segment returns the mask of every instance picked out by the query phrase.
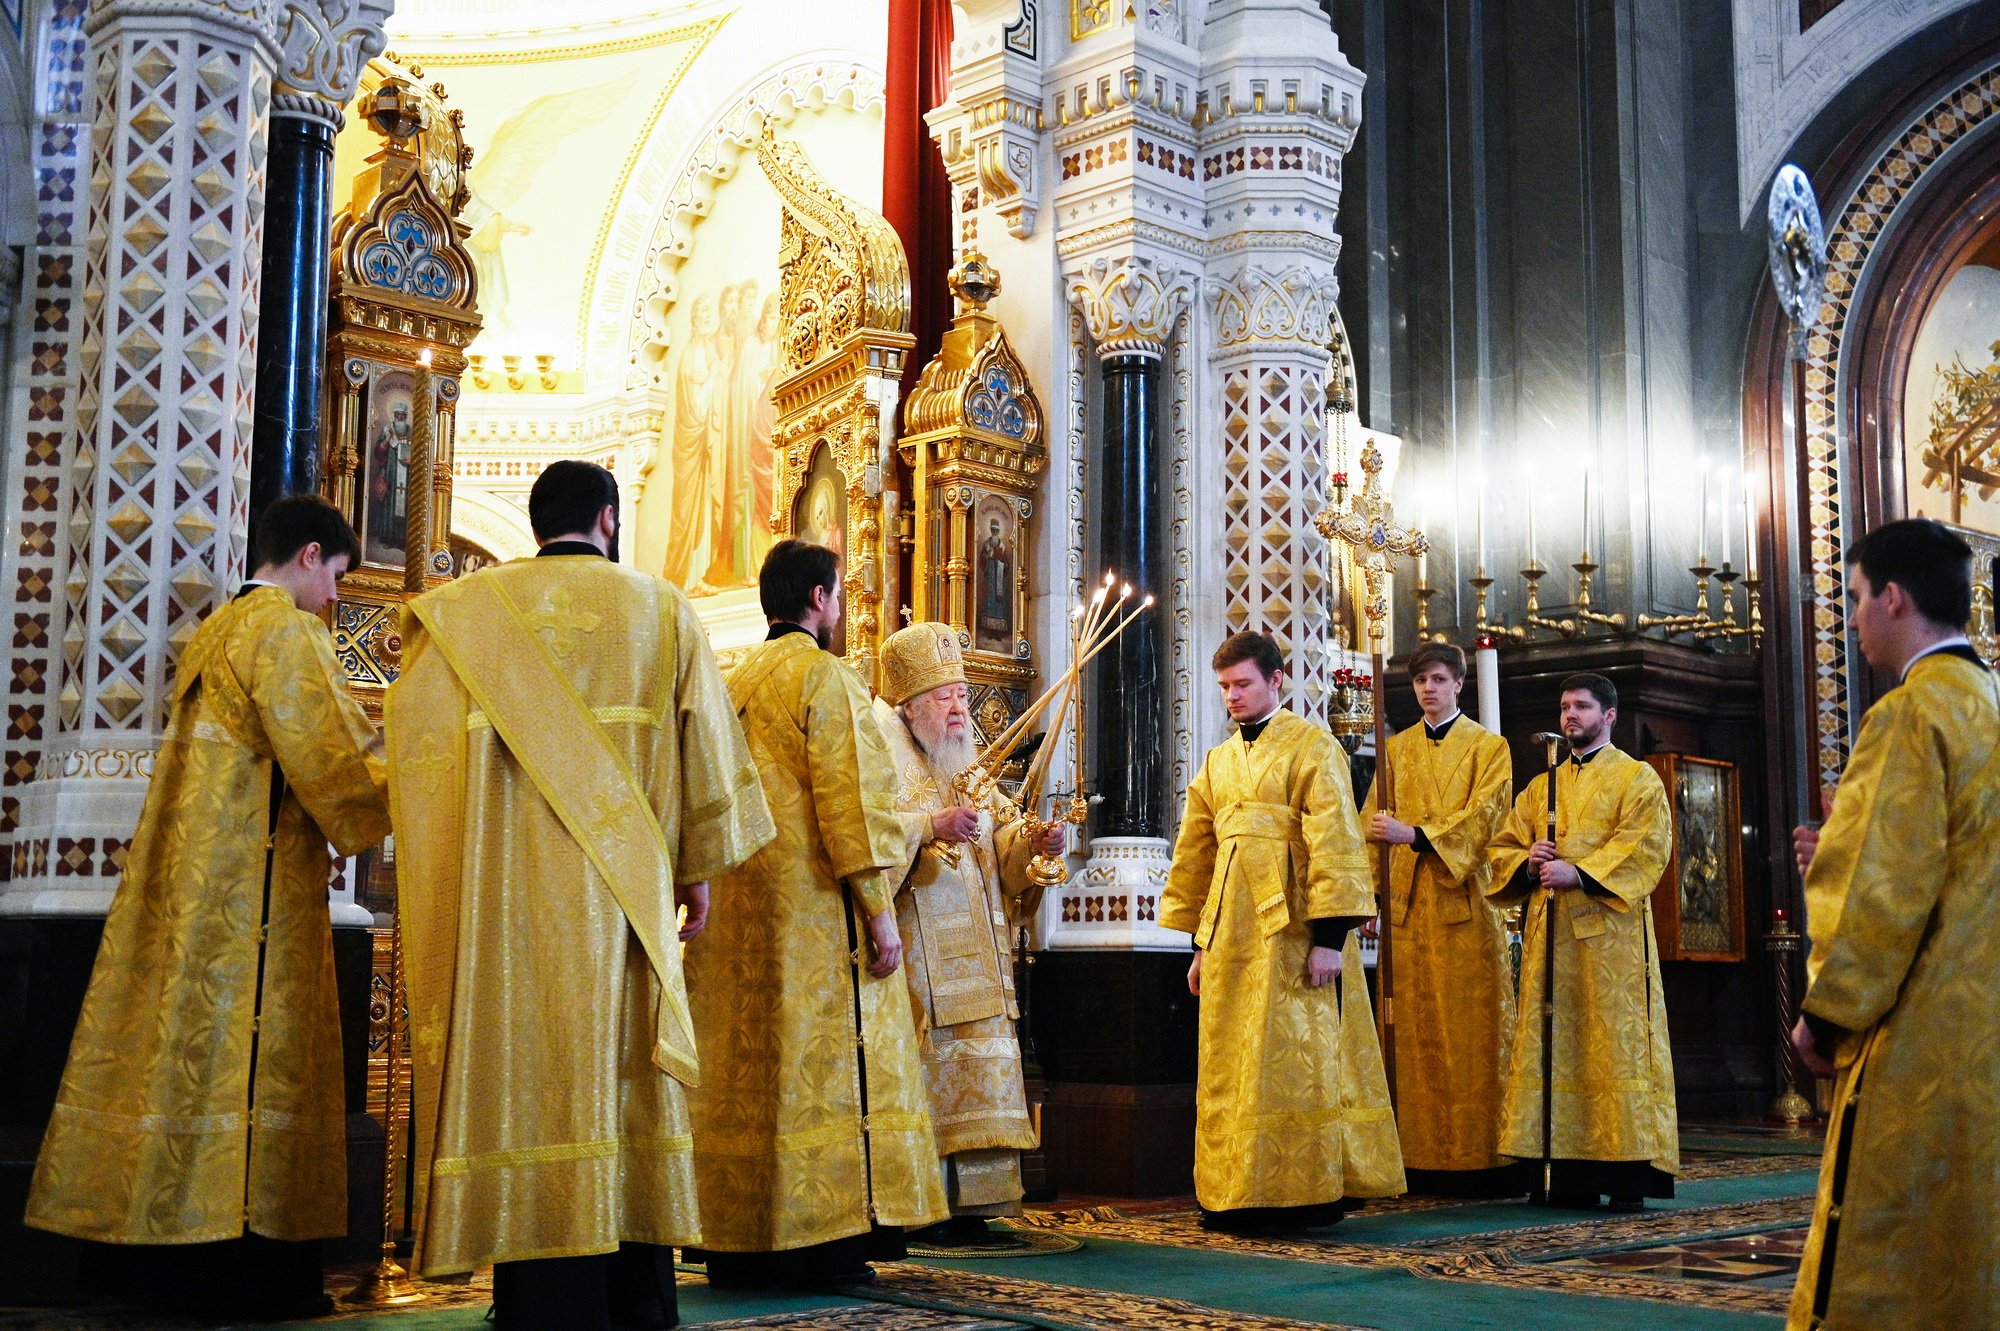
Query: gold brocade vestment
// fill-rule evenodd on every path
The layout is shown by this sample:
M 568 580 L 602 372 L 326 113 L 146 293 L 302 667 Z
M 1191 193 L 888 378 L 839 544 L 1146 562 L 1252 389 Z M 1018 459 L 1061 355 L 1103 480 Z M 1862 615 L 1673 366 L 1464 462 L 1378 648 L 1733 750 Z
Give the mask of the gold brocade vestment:
M 722 874 L 774 834 L 726 689 L 693 608 L 673 585 L 592 555 L 513 560 L 428 592 L 405 610 L 403 672 L 388 694 L 387 715 L 411 1018 L 417 1198 L 416 1268 L 427 1275 L 469 1270 L 474 1264 L 606 1253 L 623 1241 L 686 1245 L 700 1240 L 686 1091 L 710 1064 L 696 1056 L 680 964 L 674 887 Z
M 350 694 L 324 625 L 278 587 L 259 587 L 220 607 L 204 622 L 181 657 L 168 722 L 121 882 L 111 905 L 68 1062 L 37 1165 L 26 1220 L 36 1227 L 94 1240 L 141 1244 L 214 1242 L 252 1232 L 281 1241 L 334 1237 L 346 1231 L 345 1122 L 340 1033 L 328 908 L 329 840 L 344 854 L 359 853 L 388 832 L 383 770 L 372 726 Z M 283 773 L 285 793 L 268 857 L 274 761 Z M 269 920 L 260 957 L 260 921 Z
M 1556 891 L 1555 980 L 1551 1151 L 1556 1160 L 1645 1161 L 1670 1175 L 1678 1170 L 1677 1120 L 1671 1051 L 1650 900 L 1673 849 L 1670 813 L 1664 787 L 1652 767 L 1606 744 L 1582 767 L 1567 760 L 1558 768 L 1556 843 L 1560 857 L 1605 889 L 1565 888 Z M 1516 1027 L 1500 1149 L 1511 1158 L 1541 1158 L 1542 1012 L 1546 947 L 1544 894 L 1538 886 L 1528 895 Z M 1546 772 L 1522 790 L 1492 847 L 1489 895 L 1502 903 L 1525 895 L 1515 876 L 1546 827 Z
M 1020 810 L 997 792 L 987 797 L 977 838 L 953 848 L 956 863 L 948 862 L 931 841 L 930 814 L 963 803 L 959 795 L 935 779 L 902 718 L 880 698 L 874 706 L 897 763 L 902 824 L 912 868 L 895 898 L 938 1153 L 944 1158 L 951 1203 L 956 1214 L 1017 1213 L 1022 1191 L 1018 1151 L 1033 1148 L 1038 1138 L 1026 1104 L 1009 940 L 1013 929 L 1033 914 L 1044 891 L 1028 882 L 1027 869 L 1034 850 L 1020 824 Z
M 1195 1180 L 1199 1203 L 1208 1210 L 1308 1206 L 1353 1197 L 1392 1196 L 1404 1191 L 1403 1167 L 1356 936 L 1349 934 L 1339 983 L 1312 989 L 1304 981 L 1312 919 L 1366 920 L 1376 913 L 1375 895 L 1345 753 L 1325 730 L 1281 708 L 1252 745 L 1237 734 L 1210 751 L 1190 787 L 1160 912 L 1162 927 L 1189 932 L 1204 955 L 1201 977 Z
M 778 828 L 777 838 L 715 885 L 709 927 L 686 948 L 690 995 L 703 1056 L 704 1080 L 691 1095 L 705 1247 L 720 1252 L 774 1253 L 866 1233 L 872 1223 L 918 1227 L 947 1217 L 906 979 L 898 972 L 877 980 L 866 972 L 868 918 L 892 907 L 892 887 L 908 865 L 893 760 L 858 675 L 802 632 L 788 632 L 751 650 L 727 680 Z
M 1821 1288 L 1828 1331 L 2000 1327 L 2000 1041 L 2000 722 L 2000 691 L 1993 673 L 1968 660 L 1938 653 L 1914 661 L 1904 682 L 1871 708 L 1863 722 L 1806 879 L 1806 917 L 1812 942 L 1803 1009 L 1850 1032 L 1827 1055 L 1838 1069 L 1817 1204 L 1788 1325 L 1804 1331 Z M 1821 1269 L 1828 1229 L 1837 1232 L 1831 1271 Z M 1845 1174 L 1837 1219 L 1830 1218 L 1837 1171 Z
M 1415 1170 L 1458 1171 L 1498 1168 L 1501 1100 L 1514 1028 L 1514 988 L 1502 914 L 1487 901 L 1488 847 L 1510 808 L 1511 760 L 1506 741 L 1461 714 L 1440 743 L 1430 742 L 1421 723 L 1388 739 L 1398 820 L 1422 829 L 1432 853 L 1418 854 L 1413 846 L 1391 847 L 1391 904 L 1388 912 L 1395 960 L 1396 1113 L 1405 1165 Z M 1364 822 L 1377 810 L 1372 789 L 1363 812 Z

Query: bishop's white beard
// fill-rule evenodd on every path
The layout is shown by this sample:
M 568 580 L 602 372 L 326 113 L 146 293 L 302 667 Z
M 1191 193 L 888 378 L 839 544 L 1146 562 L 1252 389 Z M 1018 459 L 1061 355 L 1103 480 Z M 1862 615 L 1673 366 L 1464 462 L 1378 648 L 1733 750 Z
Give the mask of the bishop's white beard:
M 904 709 L 903 719 L 934 778 L 941 784 L 948 784 L 971 767 L 978 756 L 968 728 L 954 738 L 942 734 L 942 726 L 934 727 L 920 722 Z

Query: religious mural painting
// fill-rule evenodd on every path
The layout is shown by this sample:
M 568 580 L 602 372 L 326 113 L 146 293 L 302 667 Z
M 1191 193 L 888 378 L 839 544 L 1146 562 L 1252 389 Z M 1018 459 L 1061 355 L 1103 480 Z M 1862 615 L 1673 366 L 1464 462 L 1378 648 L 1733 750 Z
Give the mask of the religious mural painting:
M 1989 535 L 2000 535 L 2000 222 L 1995 222 L 1943 284 L 1922 321 L 1910 358 L 1904 393 L 1904 469 L 1907 512 Z

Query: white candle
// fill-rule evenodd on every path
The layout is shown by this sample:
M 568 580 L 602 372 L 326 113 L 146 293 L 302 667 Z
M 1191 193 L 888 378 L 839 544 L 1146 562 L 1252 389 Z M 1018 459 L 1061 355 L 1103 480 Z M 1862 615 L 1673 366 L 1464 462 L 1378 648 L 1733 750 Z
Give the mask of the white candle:
M 1528 488 L 1527 550 L 1529 567 L 1538 567 L 1535 555 L 1537 545 L 1536 530 L 1536 501 L 1535 488 L 1531 481 Z
M 1729 566 L 1731 553 L 1731 523 L 1727 511 L 1730 506 L 1729 499 L 1729 486 L 1725 480 L 1722 502 L 1719 506 L 1722 545 L 1721 552 L 1721 562 L 1724 567 Z
M 1501 728 L 1497 651 L 1493 646 L 1479 646 L 1475 653 L 1478 698 L 1481 726 L 1497 734 Z
M 1584 556 L 1589 556 L 1592 535 L 1591 506 L 1591 472 L 1587 464 L 1583 473 L 1582 543 Z
M 1484 476 L 1482 472 L 1477 479 L 1476 508 L 1478 570 L 1476 576 L 1484 577 L 1487 564 L 1487 496 Z
M 1427 504 L 1425 492 L 1419 488 L 1416 510 L 1417 514 L 1416 530 L 1419 535 L 1427 534 Z M 1427 552 L 1420 551 L 1416 558 L 1416 574 L 1419 587 L 1428 587 Z
M 1698 562 L 1706 562 L 1707 550 L 1708 494 L 1709 466 L 1708 459 L 1702 458 L 1698 465 L 1698 537 L 1697 548 Z
M 1746 487 L 1743 506 L 1744 516 L 1744 553 L 1746 577 L 1757 577 L 1757 554 L 1758 548 L 1756 518 L 1754 507 L 1750 504 Z

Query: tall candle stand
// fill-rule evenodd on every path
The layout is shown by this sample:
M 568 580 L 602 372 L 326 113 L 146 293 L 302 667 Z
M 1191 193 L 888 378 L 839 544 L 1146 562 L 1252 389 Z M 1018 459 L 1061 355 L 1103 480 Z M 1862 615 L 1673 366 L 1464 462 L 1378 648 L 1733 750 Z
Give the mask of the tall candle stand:
M 1719 569 L 1711 566 L 1704 555 L 1689 569 L 1697 584 L 1696 611 L 1691 615 L 1640 615 L 1637 625 L 1643 630 L 1659 630 L 1669 637 L 1687 633 L 1697 642 L 1745 638 L 1752 653 L 1759 649 L 1763 630 L 1760 597 L 1761 582 L 1754 572 L 1742 575 L 1725 562 Z M 1746 598 L 1744 623 L 1737 621 L 1734 588 L 1738 581 L 1743 582 Z M 1719 617 L 1710 614 L 1710 580 L 1719 585 Z
M 1428 606 L 1431 599 L 1441 593 L 1442 589 L 1430 586 L 1426 580 L 1420 582 L 1415 591 L 1417 602 L 1416 636 L 1419 643 L 1442 643 L 1449 640 L 1449 635 L 1441 631 L 1432 632 L 1430 628 Z
M 1486 574 L 1485 567 L 1480 565 L 1475 576 L 1467 580 L 1475 590 L 1475 614 L 1472 629 L 1475 636 L 1489 636 L 1495 639 L 1516 642 L 1524 641 L 1527 635 L 1524 629 L 1488 619 L 1490 590 L 1496 580 Z
M 1526 590 L 1523 613 L 1523 637 L 1527 630 L 1537 629 L 1555 633 L 1564 638 L 1574 637 L 1579 630 L 1575 619 L 1554 619 L 1540 614 L 1539 583 L 1548 571 L 1531 555 L 1529 566 L 1519 571 L 1526 584 Z
M 1585 624 L 1596 624 L 1615 629 L 1623 629 L 1628 622 L 1623 612 L 1608 614 L 1592 610 L 1591 589 L 1592 576 L 1602 566 L 1593 562 L 1587 548 L 1578 561 L 1570 565 L 1578 574 L 1575 620 L 1580 634 Z

